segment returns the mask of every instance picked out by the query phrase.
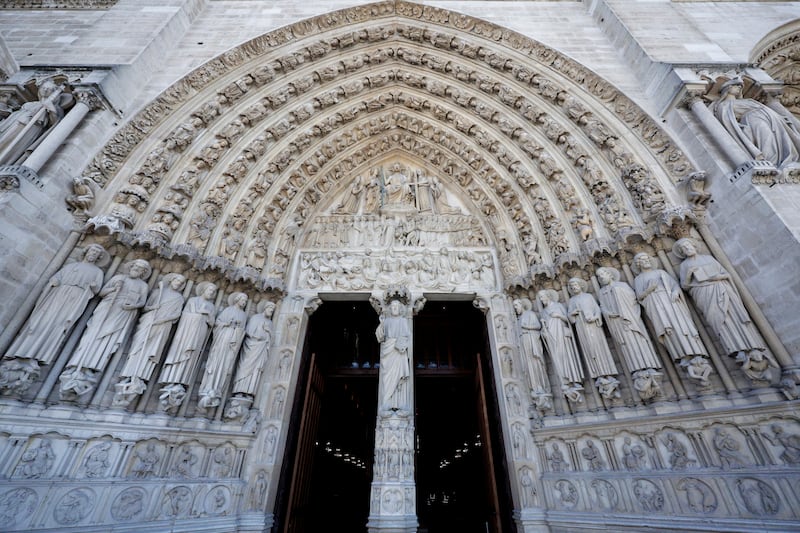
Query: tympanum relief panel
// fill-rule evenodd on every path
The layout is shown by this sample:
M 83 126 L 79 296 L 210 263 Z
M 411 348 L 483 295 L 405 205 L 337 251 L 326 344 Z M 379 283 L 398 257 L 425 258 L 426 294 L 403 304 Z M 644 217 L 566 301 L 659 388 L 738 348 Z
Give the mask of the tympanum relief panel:
M 329 207 L 306 223 L 295 267 L 296 288 L 301 291 L 367 291 L 399 285 L 430 291 L 454 292 L 492 291 L 498 288 L 495 256 L 489 245 L 481 220 L 467 211 L 457 194 L 447 190 L 438 176 L 424 168 L 395 159 L 369 168 L 366 173 L 353 176 L 343 190 L 329 201 Z

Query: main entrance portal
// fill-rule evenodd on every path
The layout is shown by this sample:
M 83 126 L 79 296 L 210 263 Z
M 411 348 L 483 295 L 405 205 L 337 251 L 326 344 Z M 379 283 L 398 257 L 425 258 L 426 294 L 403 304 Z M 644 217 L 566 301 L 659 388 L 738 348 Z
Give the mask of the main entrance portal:
M 414 461 L 417 512 L 420 532 L 495 532 L 512 531 L 511 504 L 502 454 L 495 393 L 491 385 L 485 319 L 468 301 L 429 302 L 413 321 L 414 343 L 415 420 Z M 339 530 L 365 531 L 370 508 L 370 482 L 373 478 L 380 349 L 375 334 L 379 317 L 367 302 L 327 302 L 311 317 L 290 433 L 279 492 L 276 532 L 312 532 L 329 530 L 334 522 Z

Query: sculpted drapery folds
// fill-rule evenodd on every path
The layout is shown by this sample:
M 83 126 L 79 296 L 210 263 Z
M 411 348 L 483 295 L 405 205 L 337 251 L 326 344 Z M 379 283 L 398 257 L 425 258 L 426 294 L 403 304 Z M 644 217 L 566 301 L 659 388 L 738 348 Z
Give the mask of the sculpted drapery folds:
M 673 248 L 674 253 L 683 260 L 680 266 L 680 285 L 689 292 L 703 319 L 717 338 L 725 353 L 737 357 L 748 376 L 754 379 L 771 379 L 769 368 L 779 366 L 766 351 L 764 344 L 743 304 L 740 296 L 732 282 L 728 271 L 710 255 L 698 253 L 692 240 L 684 238 L 677 241 Z
M 580 362 L 578 351 L 565 307 L 558 300 L 558 292 L 551 289 L 546 289 L 538 292 L 537 296 L 542 309 L 540 315 L 542 326 L 542 336 L 562 384 L 561 387 L 564 394 L 570 401 L 578 403 L 583 401 L 582 388 L 582 382 L 584 377 Z
M 654 268 L 651 257 L 646 253 L 638 253 L 633 260 L 634 267 L 638 268 L 639 272 L 634 281 L 635 292 L 653 326 L 659 342 L 664 345 L 672 358 L 679 361 L 687 357 L 700 356 L 707 357 L 707 352 L 701 341 L 698 331 L 693 322 L 679 285 L 666 271 Z
M 62 397 L 82 396 L 93 390 L 95 383 L 106 367 L 111 357 L 125 340 L 135 321 L 139 311 L 146 303 L 148 288 L 146 281 L 152 271 L 147 261 L 139 259 L 130 262 L 128 266 L 128 274 L 117 274 L 99 291 L 102 299 L 94 311 L 78 346 L 67 364 L 66 369 L 60 377 Z
M 597 379 L 596 384 L 605 398 L 619 397 L 618 386 L 619 382 L 614 378 L 618 373 L 605 337 L 602 327 L 602 314 L 598 304 L 592 295 L 586 292 L 587 284 L 585 280 L 578 278 L 571 278 L 568 283 L 568 288 L 571 295 L 568 305 L 569 320 L 574 324 L 590 377 Z
M 411 364 L 409 358 L 409 349 L 411 345 L 412 334 L 408 320 L 405 315 L 405 307 L 398 299 L 393 299 L 388 307 L 388 313 L 381 315 L 379 325 L 376 331 L 376 338 L 381 344 L 379 387 L 379 414 L 409 414 L 411 407 L 410 388 Z
M 643 400 L 653 399 L 660 391 L 659 381 L 662 374 L 656 370 L 662 367 L 642 320 L 640 308 L 634 291 L 628 284 L 621 281 L 619 271 L 611 267 L 601 267 L 595 272 L 601 287 L 599 293 L 600 307 L 612 337 L 633 378 L 633 385 Z
M 233 293 L 228 298 L 229 305 L 217 316 L 212 336 L 212 342 L 206 362 L 200 387 L 198 405 L 203 408 L 215 407 L 219 405 L 234 362 L 244 339 L 247 320 L 247 314 L 244 310 L 247 304 L 248 298 L 245 293 Z
M 205 346 L 210 329 L 214 324 L 216 310 L 213 301 L 217 292 L 217 287 L 211 282 L 202 282 L 197 285 L 196 296 L 188 300 L 182 314 L 176 331 L 169 349 L 158 382 L 166 385 L 161 391 L 161 406 L 165 409 L 175 408 L 181 404 L 186 391 L 185 387 L 189 385 L 192 380 L 196 363 Z
M 64 116 L 64 105 L 74 101 L 72 95 L 64 94 L 54 79 L 45 79 L 40 84 L 38 90 L 38 100 L 25 103 L 17 110 L 0 123 L 0 164 L 12 164 L 19 163 L 22 156 L 34 149 L 45 132 L 59 122 Z
M 679 361 L 681 366 L 685 367 L 689 376 L 697 380 L 704 386 L 709 385 L 708 376 L 713 371 L 707 360 L 708 355 L 694 323 L 680 287 L 675 279 L 662 269 L 654 269 L 651 256 L 643 252 L 635 255 L 633 259 L 633 265 L 639 272 L 634 281 L 635 292 L 653 326 L 659 342 L 664 346 L 673 360 Z
M 642 321 L 640 307 L 637 301 L 635 292 L 628 284 L 621 281 L 619 271 L 610 267 L 601 267 L 595 272 L 601 287 L 599 293 L 600 307 L 613 338 L 630 371 L 634 372 L 640 370 L 661 368 L 661 364 Z
M 126 405 L 136 397 L 144 392 L 156 366 L 160 362 L 161 356 L 166 346 L 172 326 L 180 318 L 184 300 L 181 292 L 186 283 L 186 278 L 180 274 L 172 273 L 164 276 L 148 299 L 133 337 L 126 362 L 119 374 L 122 379 L 116 386 L 117 391 L 114 398 L 115 405 Z
M 737 143 L 754 159 L 765 159 L 780 168 L 790 164 L 800 162 L 800 122 L 791 115 L 784 116 L 756 100 L 742 97 L 743 81 L 737 77 L 723 84 L 719 99 L 711 105 L 711 110 Z
M 85 310 L 89 302 L 100 290 L 103 284 L 103 271 L 97 266 L 106 264 L 109 257 L 103 246 L 92 244 L 86 247 L 82 261 L 68 264 L 61 268 L 51 279 L 39 298 L 30 317 L 12 345 L 6 353 L 0 373 L 0 387 L 22 392 L 29 387 L 30 383 L 39 374 L 39 365 L 48 365 L 52 363 L 72 329 Z
M 256 394 L 264 364 L 265 364 L 269 353 L 272 336 L 272 316 L 275 309 L 275 303 L 268 301 L 262 301 L 258 307 L 258 313 L 254 315 L 247 321 L 246 334 L 232 389 L 234 394 L 242 394 L 252 397 Z
M 541 338 L 542 325 L 532 309 L 532 303 L 527 297 L 513 301 L 514 309 L 518 316 L 519 330 L 519 343 L 521 352 L 525 362 L 530 383 L 531 394 L 539 409 L 545 409 L 551 407 L 550 399 L 552 398 L 545 362 Z

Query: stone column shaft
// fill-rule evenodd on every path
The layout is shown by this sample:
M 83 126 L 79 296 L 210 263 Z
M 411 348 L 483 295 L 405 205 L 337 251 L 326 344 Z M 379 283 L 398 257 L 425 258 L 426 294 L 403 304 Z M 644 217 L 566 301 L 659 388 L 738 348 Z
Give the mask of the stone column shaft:
M 31 154 L 28 158 L 24 160 L 23 165 L 37 172 L 43 167 L 61 145 L 69 136 L 80 123 L 90 110 L 90 106 L 79 100 L 64 117 L 42 141 Z

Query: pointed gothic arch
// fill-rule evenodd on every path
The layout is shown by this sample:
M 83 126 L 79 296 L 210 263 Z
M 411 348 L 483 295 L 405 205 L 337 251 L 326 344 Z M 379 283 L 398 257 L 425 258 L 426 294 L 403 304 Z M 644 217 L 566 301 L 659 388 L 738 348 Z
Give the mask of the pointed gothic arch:
M 500 250 L 504 284 L 527 277 L 532 269 L 550 271 L 600 251 L 620 249 L 632 234 L 646 237 L 658 231 L 658 217 L 667 206 L 679 203 L 674 185 L 692 169 L 684 155 L 645 112 L 603 79 L 557 51 L 493 24 L 445 10 L 403 2 L 379 2 L 306 20 L 253 39 L 211 60 L 168 88 L 115 135 L 84 172 L 104 188 L 106 206 L 89 226 L 127 235 L 125 241 L 147 247 L 169 249 L 218 268 L 234 279 L 266 279 L 278 252 L 293 257 L 276 236 L 288 227 L 302 234 L 302 222 L 316 216 L 319 196 L 346 189 L 356 168 L 365 168 L 388 147 L 417 153 L 475 213 L 484 212 L 491 244 Z M 226 250 L 222 241 L 234 233 L 236 242 Z

